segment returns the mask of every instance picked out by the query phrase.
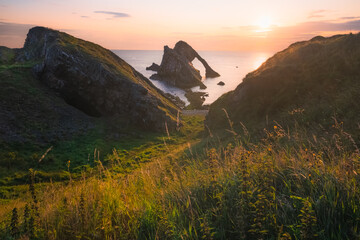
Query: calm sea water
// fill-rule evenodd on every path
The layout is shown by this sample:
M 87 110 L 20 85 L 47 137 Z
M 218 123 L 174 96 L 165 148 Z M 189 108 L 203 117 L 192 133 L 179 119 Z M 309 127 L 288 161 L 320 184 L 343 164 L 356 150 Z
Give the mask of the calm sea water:
M 211 51 L 200 51 L 199 53 L 208 63 L 214 70 L 218 72 L 221 76 L 217 78 L 203 78 L 203 82 L 207 87 L 207 89 L 201 91 L 199 87 L 192 88 L 193 91 L 204 92 L 208 93 L 209 95 L 206 99 L 204 104 L 209 104 L 213 102 L 223 94 L 236 88 L 239 83 L 241 83 L 246 74 L 256 69 L 268 58 L 272 55 L 272 53 L 258 52 L 245 52 Z M 162 59 L 163 51 L 157 50 L 114 50 L 112 51 L 131 65 L 138 71 L 148 78 L 155 72 L 151 71 L 147 71 L 146 67 L 150 66 L 153 62 L 160 64 Z M 188 104 L 188 102 L 184 95 L 184 91 L 178 88 L 169 85 L 161 81 L 151 80 L 155 86 L 166 92 L 179 97 Z M 200 70 L 201 75 L 205 76 L 205 70 L 201 63 L 196 58 L 193 62 L 194 67 Z M 222 86 L 217 85 L 218 81 L 222 81 L 226 84 Z

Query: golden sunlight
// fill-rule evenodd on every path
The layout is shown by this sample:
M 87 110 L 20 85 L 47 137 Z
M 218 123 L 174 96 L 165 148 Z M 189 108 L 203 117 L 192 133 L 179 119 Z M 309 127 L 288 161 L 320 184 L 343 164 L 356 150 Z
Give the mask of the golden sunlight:
M 267 60 L 268 56 L 262 55 L 260 55 L 256 57 L 253 62 L 253 69 L 257 70 L 255 69 L 257 69 Z
M 270 26 L 271 28 L 272 22 L 272 21 L 270 17 L 266 16 L 262 16 L 259 20 L 257 24 L 256 25 L 260 28 L 255 31 L 258 32 L 264 32 L 271 31 Z

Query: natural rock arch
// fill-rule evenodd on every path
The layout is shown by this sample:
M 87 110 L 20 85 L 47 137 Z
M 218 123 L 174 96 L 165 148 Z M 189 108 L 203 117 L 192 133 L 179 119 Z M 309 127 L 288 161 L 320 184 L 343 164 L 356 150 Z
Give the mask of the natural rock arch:
M 205 74 L 206 78 L 213 78 L 218 77 L 221 75 L 220 74 L 213 70 L 206 61 L 206 60 L 201 57 L 190 45 L 183 41 L 178 41 L 173 49 L 179 54 L 183 55 L 187 58 L 189 62 L 191 62 L 196 58 L 202 63 L 205 68 Z
M 175 46 L 173 50 L 167 46 L 164 47 L 164 52 L 161 64 L 160 65 L 154 64 L 146 69 L 150 70 L 154 70 L 158 73 L 153 75 L 149 78 L 157 80 L 162 80 L 181 88 L 190 88 L 196 86 L 200 86 L 200 88 L 207 88 L 202 82 L 202 78 L 199 71 L 192 66 L 192 61 L 196 58 L 202 63 L 205 69 L 205 77 L 210 78 L 219 77 L 220 75 L 210 67 L 208 63 L 193 49 L 190 45 L 183 41 L 178 41 Z

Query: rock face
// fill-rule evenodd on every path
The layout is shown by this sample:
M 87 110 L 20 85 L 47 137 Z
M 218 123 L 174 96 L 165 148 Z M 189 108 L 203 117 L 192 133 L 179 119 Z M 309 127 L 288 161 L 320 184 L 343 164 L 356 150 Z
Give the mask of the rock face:
M 174 128 L 176 124 L 175 117 L 178 109 L 149 80 L 112 52 L 98 45 L 71 36 L 65 33 L 41 27 L 34 27 L 29 32 L 22 53 L 19 58 L 24 61 L 40 61 L 33 69 L 42 83 L 54 90 L 69 104 L 77 108 L 88 115 L 95 117 L 115 117 L 125 119 L 130 123 L 143 128 L 155 130 L 163 130 L 166 121 L 169 128 Z
M 162 61 L 157 73 L 151 76 L 151 79 L 162 80 L 166 81 L 171 84 L 178 87 L 183 88 L 190 88 L 195 86 L 199 86 L 203 89 L 207 87 L 201 81 L 202 78 L 199 71 L 193 67 L 192 62 L 196 57 L 204 66 L 206 71 L 206 77 L 209 78 L 219 77 L 220 75 L 212 69 L 204 59 L 189 45 L 183 41 L 179 41 L 175 46 L 173 50 L 167 46 L 164 47 L 164 52 Z

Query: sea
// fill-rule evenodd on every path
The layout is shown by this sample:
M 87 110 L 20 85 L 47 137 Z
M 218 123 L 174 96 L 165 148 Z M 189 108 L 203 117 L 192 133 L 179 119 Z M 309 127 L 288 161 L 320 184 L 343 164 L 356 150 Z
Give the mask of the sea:
M 191 88 L 193 92 L 204 92 L 208 94 L 205 100 L 204 104 L 210 104 L 220 97 L 223 94 L 235 89 L 240 84 L 247 73 L 255 70 L 273 54 L 269 52 L 243 52 L 221 51 L 198 51 L 201 57 L 205 59 L 212 68 L 222 76 L 215 78 L 205 78 L 205 69 L 197 59 L 194 59 L 193 66 L 200 71 L 201 76 L 203 76 L 203 83 L 208 87 L 203 90 L 198 87 Z M 148 78 L 156 72 L 146 70 L 146 67 L 150 66 L 153 62 L 160 65 L 164 51 L 158 50 L 111 50 L 128 63 L 138 71 Z M 185 91 L 176 87 L 170 85 L 162 81 L 156 80 L 150 80 L 158 88 L 167 93 L 177 96 L 187 104 L 189 104 L 185 96 Z M 217 85 L 220 81 L 225 82 L 224 86 Z

